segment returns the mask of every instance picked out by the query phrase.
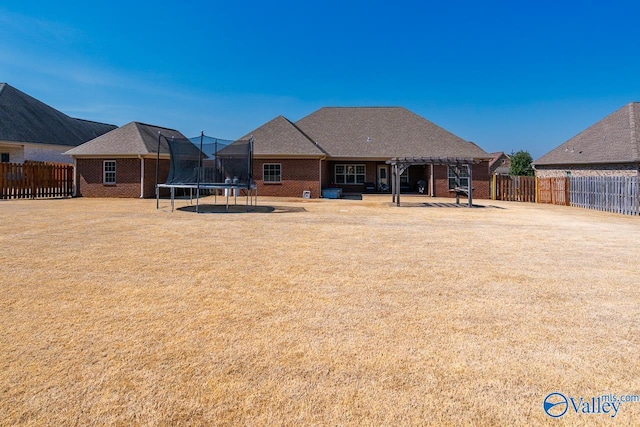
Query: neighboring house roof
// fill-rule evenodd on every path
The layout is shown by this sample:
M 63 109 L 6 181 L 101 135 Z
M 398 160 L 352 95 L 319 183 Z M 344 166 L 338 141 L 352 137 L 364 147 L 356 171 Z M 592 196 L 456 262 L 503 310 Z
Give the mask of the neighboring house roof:
M 395 157 L 461 157 L 490 158 L 489 154 L 473 143 L 462 139 L 442 128 L 402 107 L 324 107 L 293 124 L 283 117 L 279 117 L 252 132 L 255 138 L 254 151 L 255 155 L 292 154 L 292 148 L 318 154 L 324 154 L 333 158 L 354 158 L 389 159 Z M 284 137 L 279 133 L 280 129 L 284 131 Z
M 508 174 L 510 169 L 510 158 L 506 153 L 502 152 L 495 152 L 491 153 L 492 159 L 489 163 L 489 169 L 491 174 L 497 174 L 501 175 Z
M 605 164 L 610 163 L 635 163 L 640 162 L 640 103 L 634 102 L 624 106 L 536 160 L 533 165 Z
M 282 116 L 279 116 L 258 128 L 253 132 L 240 139 L 249 139 L 250 135 L 254 137 L 254 149 L 254 155 L 276 155 L 299 156 L 321 156 L 327 154 L 304 134 L 298 127 Z
M 135 122 L 131 122 L 123 126 L 85 143 L 63 153 L 75 157 L 123 156 L 133 156 L 153 154 L 157 154 L 158 146 L 158 131 L 164 136 L 169 138 L 173 137 L 177 139 L 187 139 L 179 131 L 171 129 Z M 169 153 L 167 144 L 161 138 L 160 151 L 163 155 Z
M 63 113 L 20 91 L 5 83 L 0 83 L 0 141 L 27 143 L 36 143 L 69 146 L 77 146 L 116 128 L 115 125 L 106 124 L 69 117 Z

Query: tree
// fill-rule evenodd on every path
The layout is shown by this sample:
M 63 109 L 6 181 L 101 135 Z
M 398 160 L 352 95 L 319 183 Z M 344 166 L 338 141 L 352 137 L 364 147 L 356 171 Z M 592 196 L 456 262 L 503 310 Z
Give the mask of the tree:
M 511 167 L 510 165 L 509 175 L 516 176 L 534 176 L 534 171 L 532 165 L 533 159 L 528 151 L 521 150 L 511 154 Z

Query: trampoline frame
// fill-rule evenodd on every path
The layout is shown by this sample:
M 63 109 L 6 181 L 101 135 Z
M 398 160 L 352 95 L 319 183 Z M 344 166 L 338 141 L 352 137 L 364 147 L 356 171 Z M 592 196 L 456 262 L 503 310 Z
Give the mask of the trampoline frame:
M 249 153 L 248 172 L 249 182 L 232 182 L 228 179 L 223 183 L 204 183 L 200 182 L 200 173 L 197 173 L 197 183 L 191 183 L 159 184 L 159 172 L 160 150 L 162 133 L 159 130 L 156 164 L 156 209 L 159 209 L 160 191 L 161 187 L 170 189 L 171 209 L 173 213 L 175 206 L 175 189 L 186 189 L 190 190 L 190 200 L 193 201 L 193 190 L 196 190 L 196 213 L 199 213 L 199 208 L 200 190 L 214 190 L 214 206 L 217 202 L 218 190 L 224 190 L 226 201 L 225 205 L 227 213 L 229 210 L 231 192 L 233 192 L 234 204 L 237 204 L 237 198 L 240 190 L 245 190 L 245 196 L 246 200 L 245 205 L 247 211 L 257 206 L 257 200 L 258 196 L 257 185 L 253 180 L 253 135 L 249 141 Z M 198 165 L 199 170 L 203 165 L 202 150 L 203 146 L 204 132 L 202 131 L 200 137 L 200 153 Z

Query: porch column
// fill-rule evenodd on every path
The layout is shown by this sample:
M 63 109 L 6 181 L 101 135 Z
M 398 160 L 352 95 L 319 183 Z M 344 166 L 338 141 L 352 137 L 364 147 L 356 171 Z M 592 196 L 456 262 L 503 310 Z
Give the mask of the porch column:
M 396 203 L 396 185 L 395 178 L 397 171 L 397 164 L 392 163 L 391 166 L 391 176 L 392 174 L 390 181 L 391 181 L 392 199 L 392 203 Z
M 435 197 L 435 191 L 434 172 L 434 165 L 432 162 L 430 165 L 430 195 L 431 197 Z

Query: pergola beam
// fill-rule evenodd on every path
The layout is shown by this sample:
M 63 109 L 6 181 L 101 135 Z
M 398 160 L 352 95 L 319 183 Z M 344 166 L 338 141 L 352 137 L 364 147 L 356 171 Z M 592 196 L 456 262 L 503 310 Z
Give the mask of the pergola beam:
M 487 159 L 483 159 L 464 157 L 395 157 L 385 162 L 392 166 L 392 203 L 396 203 L 400 207 L 400 176 L 408 167 L 416 165 L 431 165 L 431 183 L 432 189 L 431 194 L 433 198 L 433 181 L 434 177 L 433 166 L 455 166 L 458 187 L 460 183 L 458 169 L 464 166 L 467 170 L 468 180 L 467 196 L 468 200 L 468 207 L 472 208 L 472 194 L 473 190 L 472 179 L 472 165 L 481 163 Z M 456 199 L 459 203 L 459 196 L 457 193 Z

